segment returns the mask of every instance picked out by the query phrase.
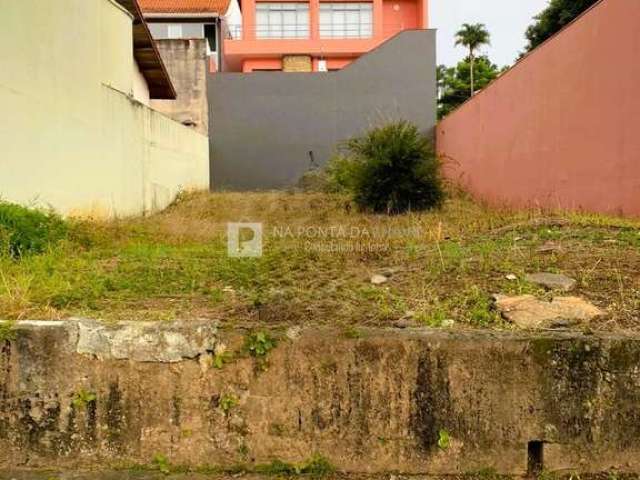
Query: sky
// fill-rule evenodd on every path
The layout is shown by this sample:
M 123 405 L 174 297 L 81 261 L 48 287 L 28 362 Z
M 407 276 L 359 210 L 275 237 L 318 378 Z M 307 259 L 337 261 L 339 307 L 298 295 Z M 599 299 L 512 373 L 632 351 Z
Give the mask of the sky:
M 549 0 L 430 0 L 430 27 L 438 29 L 437 40 L 437 63 L 453 66 L 466 55 L 465 49 L 461 47 L 454 47 L 455 40 L 454 35 L 463 23 L 484 23 L 491 34 L 491 46 L 481 48 L 481 53 L 488 54 L 491 60 L 501 67 L 513 63 L 526 44 L 524 34 L 528 25 L 532 23 L 532 18 L 547 6 Z

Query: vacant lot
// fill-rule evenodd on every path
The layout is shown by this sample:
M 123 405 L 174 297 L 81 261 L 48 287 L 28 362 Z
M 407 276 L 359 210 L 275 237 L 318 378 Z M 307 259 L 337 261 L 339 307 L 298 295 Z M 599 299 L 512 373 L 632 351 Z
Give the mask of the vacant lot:
M 416 323 L 431 326 L 476 327 L 512 328 L 491 309 L 492 293 L 552 295 L 524 281 L 524 274 L 543 271 L 564 273 L 578 280 L 576 292 L 608 312 L 593 328 L 638 329 L 640 305 L 640 222 L 596 216 L 530 211 L 518 212 L 490 209 L 463 198 L 450 199 L 440 211 L 389 217 L 358 213 L 346 197 L 317 194 L 269 193 L 187 194 L 165 212 L 147 218 L 73 224 L 68 239 L 51 247 L 47 253 L 15 259 L 0 256 L 0 317 L 11 319 L 43 319 L 85 316 L 106 319 L 152 319 L 156 320 L 214 318 L 232 325 L 330 324 L 352 329 L 354 325 L 389 325 L 402 318 L 413 318 Z M 258 258 L 230 258 L 227 253 L 227 222 L 261 222 L 263 226 L 263 255 Z M 370 281 L 375 274 L 385 274 L 389 280 L 378 286 Z

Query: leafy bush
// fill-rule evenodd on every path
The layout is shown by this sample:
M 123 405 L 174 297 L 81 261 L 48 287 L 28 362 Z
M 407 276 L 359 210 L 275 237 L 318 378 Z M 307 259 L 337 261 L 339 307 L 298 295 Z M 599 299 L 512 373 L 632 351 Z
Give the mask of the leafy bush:
M 349 157 L 342 154 L 337 154 L 330 159 L 325 169 L 326 171 L 327 185 L 326 190 L 330 193 L 343 193 L 354 192 L 356 187 L 356 179 L 362 162 L 357 158 Z
M 64 238 L 68 232 L 67 224 L 55 213 L 36 210 L 5 202 L 0 202 L 0 255 L 7 254 L 15 258 L 32 253 L 41 253 L 50 245 Z
M 439 206 L 443 200 L 444 192 L 440 175 L 440 166 L 430 140 L 419 132 L 417 127 L 405 121 L 400 121 L 371 129 L 362 136 L 350 139 L 344 145 L 347 155 L 333 160 L 328 167 L 328 173 L 332 185 L 353 193 L 355 203 L 362 209 L 380 213 L 396 214 L 411 210 L 423 210 Z

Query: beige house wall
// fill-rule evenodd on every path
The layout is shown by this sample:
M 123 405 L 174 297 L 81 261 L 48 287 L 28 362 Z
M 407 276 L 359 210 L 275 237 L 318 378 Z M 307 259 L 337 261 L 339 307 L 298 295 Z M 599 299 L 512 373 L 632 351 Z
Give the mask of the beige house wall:
M 134 59 L 134 70 L 132 90 L 133 98 L 137 100 L 147 106 L 151 106 L 149 87 L 138 65 Z
M 132 50 L 132 20 L 128 13 L 110 0 L 20 0 L 0 0 L 0 103 L 4 117 L 0 122 L 0 198 L 10 201 L 50 206 L 64 214 L 107 216 L 123 216 L 140 214 L 164 208 L 180 189 L 208 188 L 209 179 L 208 138 L 143 105 L 146 88 L 142 88 Z

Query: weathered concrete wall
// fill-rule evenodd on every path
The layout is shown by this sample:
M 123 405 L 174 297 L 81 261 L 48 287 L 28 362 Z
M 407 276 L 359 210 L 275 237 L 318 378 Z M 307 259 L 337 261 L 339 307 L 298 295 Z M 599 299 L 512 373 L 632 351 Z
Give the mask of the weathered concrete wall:
M 207 88 L 208 61 L 206 53 L 206 39 L 172 39 L 170 40 L 156 40 L 157 46 L 177 93 L 177 100 L 153 100 L 150 106 L 175 120 L 194 129 L 204 135 L 208 135 L 208 111 Z
M 324 164 L 332 154 L 337 143 L 385 119 L 405 119 L 414 123 L 424 132 L 432 132 L 436 119 L 435 32 L 428 29 L 402 32 L 340 71 L 323 73 L 286 73 L 282 72 L 220 73 L 209 76 L 211 160 L 211 184 L 214 188 L 255 189 L 281 188 L 295 184 L 310 165 L 310 151 L 317 166 Z
M 145 93 L 137 83 L 132 47 L 132 19 L 128 13 L 109 0 L 60 0 L 55 2 L 25 1 L 2 1 L 0 20 L 0 100 L 4 115 L 0 125 L 1 165 L 0 196 L 3 200 L 52 206 L 64 214 L 107 216 L 138 214 L 166 206 L 181 188 L 208 188 L 208 139 L 135 101 L 134 92 Z
M 22 323 L 17 326 L 15 339 L 2 341 L 0 352 L 0 468 L 23 467 L 107 468 L 112 463 L 149 463 L 155 454 L 165 454 L 172 463 L 195 466 L 267 463 L 275 458 L 294 462 L 309 458 L 313 452 L 324 455 L 339 468 L 352 472 L 459 473 L 492 467 L 503 473 L 526 473 L 528 441 L 543 441 L 545 469 L 573 468 L 585 473 L 611 469 L 640 472 L 640 338 L 557 333 L 538 336 L 492 332 L 458 333 L 424 330 L 361 330 L 359 339 L 329 330 L 309 330 L 288 337 L 282 334 L 263 366 L 242 350 L 243 333 L 218 330 L 214 324 L 131 323 L 107 327 L 91 322 Z M 214 368 L 213 353 L 224 345 L 228 355 L 221 369 Z M 450 433 L 448 448 L 437 446 L 441 429 Z
M 477 196 L 493 203 L 505 203 L 517 206 L 577 209 L 640 216 L 640 97 L 637 92 L 640 78 L 640 44 L 640 30 L 636 21 L 640 16 L 640 3 L 636 0 L 604 0 L 566 29 L 534 51 L 491 85 L 442 121 L 437 128 L 438 151 L 447 159 L 449 177 Z

